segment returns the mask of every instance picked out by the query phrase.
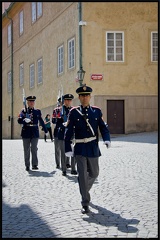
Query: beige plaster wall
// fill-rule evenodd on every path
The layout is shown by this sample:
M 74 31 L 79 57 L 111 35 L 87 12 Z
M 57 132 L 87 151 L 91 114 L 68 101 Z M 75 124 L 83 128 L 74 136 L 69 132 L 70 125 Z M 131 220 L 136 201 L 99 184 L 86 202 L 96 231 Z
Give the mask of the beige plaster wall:
M 158 69 L 157 62 L 153 63 L 150 58 L 151 36 L 151 31 L 158 31 L 158 3 L 154 2 L 147 2 L 143 3 L 139 2 L 116 2 L 98 3 L 83 2 L 83 20 L 86 21 L 87 25 L 83 27 L 83 67 L 86 71 L 85 80 L 86 83 L 93 87 L 96 94 L 102 95 L 106 94 L 119 96 L 124 94 L 131 95 L 151 95 L 153 94 L 157 95 L 158 91 Z M 117 62 L 112 63 L 106 62 L 106 31 L 124 31 L 124 62 L 119 63 Z M 90 75 L 95 73 L 101 73 L 104 77 L 104 81 L 90 81 Z
M 119 2 L 82 2 L 82 19 L 88 24 L 82 27 L 82 59 L 83 67 L 86 72 L 84 82 L 91 86 L 93 89 L 91 104 L 101 106 L 105 119 L 106 117 L 106 100 L 110 98 L 115 99 L 125 99 L 125 131 L 127 132 L 156 130 L 158 125 L 157 118 L 158 113 L 157 106 L 158 84 L 158 64 L 150 61 L 150 41 L 151 31 L 158 31 L 158 3 L 152 2 Z M 31 2 L 21 3 L 15 3 L 11 13 L 14 24 L 14 55 L 13 62 L 14 70 L 13 74 L 14 80 L 14 137 L 17 138 L 20 134 L 20 127 L 17 123 L 17 119 L 19 112 L 23 106 L 22 101 L 22 88 L 24 88 L 27 95 L 37 95 L 36 107 L 41 109 L 44 116 L 48 111 L 51 113 L 57 101 L 58 90 L 62 83 L 64 93 L 72 93 L 75 97 L 73 104 L 78 106 L 79 102 L 75 91 L 79 84 L 75 82 L 75 78 L 79 69 L 78 10 L 78 3 L 68 2 L 43 2 L 43 16 L 34 24 L 31 23 Z M 7 46 L 7 27 L 10 21 L 5 18 L 2 23 L 2 91 L 3 98 L 2 105 L 2 136 L 10 139 L 10 123 L 7 118 L 11 113 L 11 94 L 7 92 L 7 74 L 10 70 L 11 63 L 10 56 L 10 47 Z M 123 63 L 106 63 L 106 58 L 105 54 L 106 50 L 105 35 L 107 30 L 118 31 L 124 31 L 125 59 Z M 74 69 L 68 71 L 67 60 L 67 42 L 71 37 L 75 37 L 76 43 L 76 65 Z M 64 63 L 64 73 L 58 77 L 57 72 L 57 47 L 64 43 L 65 58 Z M 43 61 L 43 84 L 37 85 L 37 61 L 41 57 Z M 35 85 L 33 89 L 29 89 L 29 65 L 35 63 Z M 19 11 L 24 9 L 24 34 L 19 38 Z M 24 87 L 19 87 L 19 65 L 24 62 Z M 90 74 L 94 73 L 101 73 L 104 77 L 103 81 L 90 81 Z
M 158 97 L 156 96 L 126 96 L 125 95 L 121 96 L 112 96 L 107 95 L 103 96 L 94 96 L 94 103 L 93 104 L 101 108 L 103 113 L 103 117 L 106 122 L 107 122 L 107 100 L 124 100 L 124 118 L 125 130 L 125 134 L 137 132 L 153 131 L 157 131 L 158 129 Z

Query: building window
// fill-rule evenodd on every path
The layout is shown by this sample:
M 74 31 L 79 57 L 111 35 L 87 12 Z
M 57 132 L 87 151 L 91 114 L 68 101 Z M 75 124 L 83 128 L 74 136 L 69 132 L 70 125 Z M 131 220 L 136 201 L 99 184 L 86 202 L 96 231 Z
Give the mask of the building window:
M 42 83 L 42 66 L 43 68 L 42 63 L 43 65 L 42 59 L 40 59 L 37 61 L 38 69 L 38 84 Z
M 74 67 L 75 67 L 75 39 L 74 38 L 68 41 L 68 68 L 70 69 Z
M 58 48 L 58 74 L 64 73 L 63 72 L 63 67 L 64 67 L 63 63 L 64 59 L 63 61 L 64 57 L 64 49 L 63 45 L 59 47 Z
M 23 33 L 23 12 L 22 10 L 19 14 L 19 30 L 21 36 Z
M 20 86 L 24 85 L 24 67 L 23 63 L 21 64 L 20 65 L 19 69 L 20 79 Z
M 40 18 L 38 17 L 42 16 L 42 2 L 37 2 L 37 17 Z
M 42 2 L 32 2 L 32 23 L 36 21 L 41 15 L 42 17 Z
M 12 71 L 8 72 L 8 92 L 11 92 L 11 72 Z
M 9 24 L 8 27 L 8 47 L 11 43 L 11 24 Z
M 153 62 L 157 62 L 158 60 L 158 33 L 156 32 L 151 32 L 151 61 Z
M 106 61 L 109 62 L 120 62 L 124 61 L 124 32 L 116 32 L 112 31 L 110 32 L 106 32 Z
M 30 66 L 30 88 L 33 88 L 34 87 L 35 75 L 34 64 L 33 64 L 31 65 Z

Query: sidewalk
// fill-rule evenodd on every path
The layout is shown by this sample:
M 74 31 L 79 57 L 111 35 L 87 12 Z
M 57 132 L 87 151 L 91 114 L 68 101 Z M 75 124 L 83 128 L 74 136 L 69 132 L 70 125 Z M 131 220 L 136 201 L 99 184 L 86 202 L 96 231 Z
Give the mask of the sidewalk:
M 67 170 L 67 177 L 62 176 L 61 170 L 56 168 L 54 156 L 54 143 L 49 140 L 45 143 L 43 139 L 39 140 L 38 146 L 39 170 L 27 172 L 25 171 L 22 140 L 2 140 L 2 196 L 3 200 L 2 209 L 2 238 L 116 238 L 158 238 L 158 132 L 152 132 L 150 133 L 142 133 L 117 136 L 112 137 L 111 148 L 107 149 L 101 140 L 100 147 L 102 155 L 99 160 L 100 173 L 90 192 L 91 194 L 91 213 L 87 214 L 81 214 L 81 199 L 77 180 L 77 176 L 70 174 L 70 169 Z

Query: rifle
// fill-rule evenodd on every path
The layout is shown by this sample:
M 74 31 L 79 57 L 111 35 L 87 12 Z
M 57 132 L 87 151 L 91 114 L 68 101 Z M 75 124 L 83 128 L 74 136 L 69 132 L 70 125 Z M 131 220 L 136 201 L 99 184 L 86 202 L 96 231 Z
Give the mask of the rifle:
M 60 105 L 59 101 L 58 101 L 61 95 L 61 92 L 59 88 L 58 92 L 57 101 L 57 107 L 60 107 Z
M 64 108 L 64 102 L 63 91 L 63 87 L 61 84 L 61 92 L 60 90 L 61 94 L 61 100 L 62 106 L 61 115 L 63 118 L 64 122 L 67 122 L 67 118 Z
M 63 91 L 63 86 L 61 84 L 61 91 L 60 89 L 61 97 L 60 95 L 61 99 L 62 107 L 61 113 L 63 117 L 64 115 L 64 108 L 63 104 L 64 104 Z
M 26 118 L 30 118 L 28 112 L 27 105 L 26 104 L 26 100 L 24 88 L 23 89 L 23 94 L 22 92 L 23 100 L 23 104 L 25 108 Z

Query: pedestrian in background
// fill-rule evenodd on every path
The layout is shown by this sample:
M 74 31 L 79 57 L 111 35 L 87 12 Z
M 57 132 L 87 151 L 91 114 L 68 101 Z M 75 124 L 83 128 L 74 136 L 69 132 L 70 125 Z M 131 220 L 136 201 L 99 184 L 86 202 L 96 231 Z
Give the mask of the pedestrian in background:
M 101 155 L 98 143 L 99 140 L 98 135 L 98 131 L 99 129 L 101 134 L 104 142 L 108 149 L 111 145 L 110 138 L 110 134 L 107 123 L 104 122 L 101 110 L 98 107 L 90 105 L 91 94 L 92 90 L 89 86 L 83 85 L 76 90 L 76 93 L 79 95 L 80 105 L 71 109 L 68 117 L 67 130 L 65 134 L 65 152 L 66 156 L 75 156 L 77 165 L 78 176 L 78 180 L 79 188 L 82 200 L 81 202 L 82 206 L 81 213 L 89 213 L 90 209 L 89 210 L 89 205 L 91 198 L 89 192 L 92 186 L 99 174 L 99 165 L 98 160 Z M 72 148 L 72 140 L 74 133 L 75 135 L 74 143 L 75 141 L 74 151 Z
M 19 124 L 22 124 L 21 135 L 23 143 L 24 153 L 24 159 L 25 163 L 26 171 L 29 171 L 30 169 L 30 152 L 31 150 L 32 159 L 31 163 L 32 165 L 32 169 L 37 170 L 38 170 L 38 158 L 37 154 L 38 146 L 37 148 L 39 136 L 39 131 L 38 122 L 42 126 L 46 135 L 48 135 L 48 131 L 47 128 L 46 128 L 42 117 L 41 110 L 39 109 L 34 108 L 36 97 L 34 96 L 29 96 L 25 99 L 27 100 L 27 104 L 25 109 L 22 109 L 19 115 L 17 120 Z M 27 106 L 28 104 L 28 108 Z
M 50 135 L 50 138 L 53 143 L 53 137 L 52 132 L 51 121 L 50 114 L 47 114 L 44 119 L 44 122 L 47 129 Z M 46 134 L 44 134 L 44 138 L 45 142 L 47 142 L 46 138 L 47 138 Z

